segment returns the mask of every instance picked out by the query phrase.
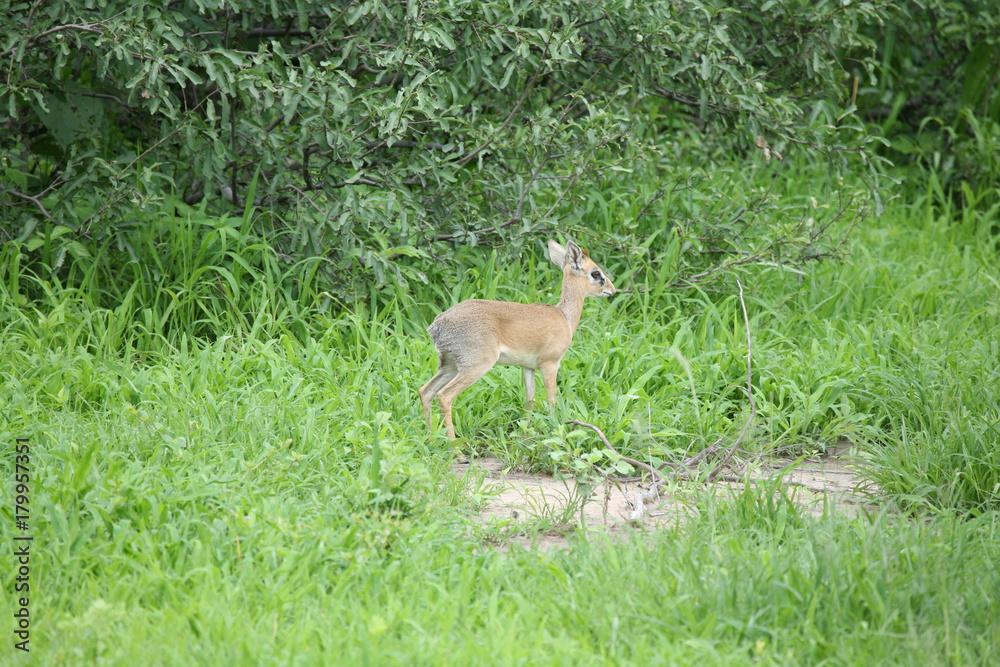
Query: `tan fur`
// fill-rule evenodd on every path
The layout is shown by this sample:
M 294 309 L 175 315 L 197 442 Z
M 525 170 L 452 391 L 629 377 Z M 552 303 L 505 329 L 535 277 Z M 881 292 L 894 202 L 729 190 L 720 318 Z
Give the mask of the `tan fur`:
M 533 403 L 535 370 L 540 370 L 549 403 L 556 404 L 556 378 L 560 362 L 568 350 L 580 320 L 585 296 L 608 297 L 615 293 L 615 287 L 600 268 L 571 240 L 565 248 L 551 239 L 548 244 L 551 261 L 564 270 L 559 305 L 529 304 L 473 299 L 464 301 L 439 314 L 428 329 L 439 355 L 439 371 L 418 391 L 429 428 L 433 429 L 431 403 L 436 395 L 443 414 L 448 437 L 455 438 L 451 405 L 459 393 L 484 375 L 497 363 L 522 367 L 528 409 Z

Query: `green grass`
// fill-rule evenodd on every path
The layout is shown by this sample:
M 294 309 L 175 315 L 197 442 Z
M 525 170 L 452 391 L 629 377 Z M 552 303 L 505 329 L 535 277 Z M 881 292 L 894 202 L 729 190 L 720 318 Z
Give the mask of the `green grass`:
M 171 243 L 168 277 L 159 282 L 126 272 L 121 284 L 97 270 L 72 287 L 35 277 L 9 245 L 0 266 L 0 429 L 3 512 L 0 560 L 12 563 L 13 439 L 27 436 L 31 442 L 32 654 L 15 658 L 8 633 L 1 658 L 49 664 L 652 664 L 989 664 L 1000 652 L 1000 306 L 1000 270 L 991 220 L 926 199 L 891 204 L 886 214 L 855 234 L 850 262 L 818 266 L 803 276 L 770 268 L 742 274 L 752 331 L 754 389 L 758 412 L 746 448 L 811 452 L 848 438 L 869 462 L 862 472 L 881 489 L 871 516 L 808 515 L 779 489 L 754 487 L 725 500 L 694 491 L 688 523 L 613 540 L 575 533 L 566 552 L 494 551 L 469 519 L 485 491 L 477 481 L 455 480 L 442 434 L 428 439 L 416 391 L 434 372 L 435 358 L 424 329 L 437 311 L 468 296 L 555 302 L 557 274 L 540 253 L 508 266 L 482 249 L 467 250 L 457 273 L 440 267 L 428 286 L 386 287 L 337 316 L 313 307 L 323 299 L 304 275 L 211 223 L 149 232 L 147 252 Z M 737 434 L 748 417 L 743 319 L 735 294 L 666 291 L 669 270 L 641 270 L 595 244 L 590 252 L 630 294 L 587 303 L 580 329 L 560 372 L 561 403 L 555 414 L 525 414 L 519 369 L 498 368 L 462 394 L 454 407 L 458 429 L 479 451 L 493 451 L 515 464 L 552 468 L 551 449 L 585 454 L 599 447 L 590 433 L 572 434 L 559 424 L 572 417 L 598 425 L 624 454 L 672 458 Z M 14 568 L 6 567 L 0 616 L 12 618 Z M 607 204 L 594 229 L 608 232 L 620 211 Z

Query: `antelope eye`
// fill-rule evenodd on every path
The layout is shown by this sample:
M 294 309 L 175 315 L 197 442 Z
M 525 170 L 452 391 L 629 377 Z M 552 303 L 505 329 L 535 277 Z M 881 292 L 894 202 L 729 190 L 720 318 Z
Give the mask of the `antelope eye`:
M 600 271 L 596 269 L 592 271 L 591 276 L 593 279 L 598 280 L 602 277 Z

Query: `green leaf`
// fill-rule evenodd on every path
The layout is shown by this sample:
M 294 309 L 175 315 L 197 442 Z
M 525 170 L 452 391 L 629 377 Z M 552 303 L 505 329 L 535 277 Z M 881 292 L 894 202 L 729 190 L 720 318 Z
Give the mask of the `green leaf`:
M 87 449 L 81 457 L 77 464 L 69 483 L 70 488 L 79 493 L 85 487 L 93 462 L 93 457 L 98 445 L 96 441 L 92 446 Z

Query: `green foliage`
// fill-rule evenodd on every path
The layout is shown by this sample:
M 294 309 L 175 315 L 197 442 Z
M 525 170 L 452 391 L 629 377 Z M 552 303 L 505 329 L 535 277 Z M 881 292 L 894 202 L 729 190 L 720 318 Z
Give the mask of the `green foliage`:
M 142 223 L 127 237 L 120 237 L 121 253 L 105 248 L 95 255 L 87 253 L 72 261 L 61 274 L 43 272 L 31 262 L 32 250 L 55 266 L 62 265 L 68 247 L 53 239 L 36 238 L 24 244 L 7 243 L 0 254 L 0 279 L 6 282 L 9 305 L 32 305 L 34 312 L 25 318 L 26 311 L 0 309 L 0 326 L 16 320 L 40 342 L 50 347 L 79 346 L 116 353 L 123 344 L 149 351 L 160 349 L 162 343 L 177 347 L 183 338 L 213 338 L 222 331 L 241 336 L 263 326 L 269 334 L 287 332 L 304 334 L 302 316 L 325 298 L 317 289 L 317 261 L 304 261 L 291 265 L 281 261 L 277 252 L 248 229 L 249 218 L 208 217 L 204 211 L 178 203 L 168 211 L 143 216 Z M 110 262 L 108 256 L 126 256 L 132 261 Z
M 960 27 L 994 45 L 993 15 L 961 17 L 957 4 L 926 3 L 942 20 L 920 41 L 926 15 L 916 13 L 912 35 L 873 39 L 869 27 L 894 9 L 880 3 L 630 3 L 309 4 L 277 1 L 268 5 L 202 2 L 161 6 L 62 2 L 12 5 L 0 18 L 0 59 L 10 66 L 0 89 L 0 367 L 0 449 L 26 436 L 32 446 L 32 651 L 54 664 L 221 663 L 536 663 L 555 655 L 574 664 L 680 663 L 989 664 L 1000 651 L 1000 459 L 1000 365 L 995 183 L 994 81 L 973 71 L 995 55 L 957 37 Z M 656 464 L 734 437 L 748 421 L 745 322 L 728 274 L 741 271 L 751 329 L 752 387 L 757 410 L 739 454 L 812 453 L 848 440 L 871 487 L 871 503 L 852 518 L 827 504 L 816 519 L 780 484 L 749 486 L 731 494 L 689 488 L 678 525 L 609 542 L 578 531 L 566 552 L 524 550 L 506 540 L 513 528 L 466 516 L 491 493 L 482 476 L 455 477 L 443 436 L 428 435 L 415 393 L 435 369 L 425 327 L 441 308 L 468 297 L 553 302 L 559 278 L 543 255 L 545 234 L 558 226 L 586 244 L 624 293 L 589 304 L 561 373 L 556 411 L 525 413 L 519 372 L 499 367 L 463 393 L 455 414 L 474 449 L 500 454 L 510 464 L 582 475 L 630 472 L 573 418 L 597 424 L 622 454 Z M 882 60 L 906 73 L 885 85 L 910 100 L 912 80 L 942 58 L 952 66 L 930 87 L 943 110 L 917 133 L 925 174 L 871 224 L 869 137 L 850 110 L 853 74 L 871 83 L 865 58 L 875 42 Z M 574 521 L 581 496 L 516 530 L 522 535 Z M 901 156 L 906 102 L 884 128 Z M 0 484 L 2 522 L 11 526 L 11 485 Z M 850 261 L 800 270 L 804 261 L 844 254 Z M 0 540 L 0 560 L 13 563 L 13 541 Z M 13 458 L 4 455 L 0 475 L 11 479 Z
M 708 169 L 738 155 L 748 162 L 803 150 L 827 157 L 836 171 L 870 169 L 871 139 L 854 117 L 843 85 L 845 54 L 860 74 L 871 69 L 874 44 L 859 27 L 885 18 L 887 3 L 690 3 L 621 1 L 590 6 L 571 2 L 326 3 L 279 0 L 266 4 L 193 1 L 160 5 L 62 0 L 39 7 L 17 3 L 0 18 L 1 53 L 11 67 L 0 88 L 0 121 L 7 137 L 0 160 L 0 196 L 7 209 L 2 232 L 34 248 L 32 257 L 49 271 L 60 271 L 66 257 L 114 266 L 137 259 L 122 254 L 153 216 L 181 201 L 231 214 L 251 204 L 267 211 L 267 223 L 255 230 L 284 258 L 324 258 L 320 272 L 343 302 L 369 293 L 368 281 L 420 282 L 432 260 L 449 255 L 451 243 L 503 242 L 512 257 L 522 249 L 528 234 L 570 224 L 587 227 L 586 195 L 595 183 L 627 191 L 646 181 L 659 188 L 641 207 L 684 228 L 690 238 L 728 240 L 710 256 L 718 267 L 732 253 L 757 256 L 739 227 L 748 218 L 779 228 L 764 195 L 750 193 L 740 177 L 708 183 L 721 199 L 702 215 L 676 221 L 672 209 L 657 202 L 666 192 L 692 191 L 705 176 L 673 170 L 679 154 L 701 152 Z M 776 230 L 771 235 L 800 252 L 811 241 Z M 867 172 L 873 183 L 846 194 L 852 202 L 877 185 L 877 173 Z
M 860 231 L 850 263 L 825 267 L 803 277 L 772 266 L 744 278 L 752 334 L 753 388 L 758 412 L 744 447 L 752 451 L 816 452 L 845 439 L 860 444 L 871 465 L 866 470 L 881 491 L 904 506 L 979 512 L 1000 506 L 1000 480 L 993 443 L 1000 414 L 1000 352 L 996 345 L 997 248 L 987 214 L 971 208 L 942 210 L 932 193 L 911 204 L 891 203 L 882 219 L 887 226 Z M 571 436 L 561 422 L 576 418 L 599 426 L 623 455 L 655 462 L 702 450 L 720 438 L 734 439 L 750 415 L 746 394 L 746 343 L 740 304 L 734 294 L 676 293 L 666 290 L 672 274 L 633 273 L 635 292 L 607 302 L 587 304 L 579 331 L 560 371 L 560 405 L 552 416 L 523 414 L 521 383 L 516 369 L 497 369 L 463 392 L 456 414 L 459 428 L 511 462 L 537 469 L 614 469 L 597 438 L 583 430 Z M 486 266 L 442 287 L 444 304 L 475 296 L 525 301 L 554 301 L 552 276 L 541 256 L 527 265 Z M 593 253 L 618 282 L 627 255 L 616 259 L 611 249 Z M 418 383 L 433 374 L 434 355 L 426 355 Z
M 685 495 L 689 513 L 674 526 L 609 541 L 578 532 L 566 552 L 527 551 L 506 540 L 510 529 L 466 516 L 489 493 L 482 478 L 455 477 L 444 438 L 428 437 L 415 393 L 435 367 L 424 329 L 440 304 L 468 296 L 553 301 L 556 280 L 540 249 L 512 262 L 479 247 L 458 250 L 463 274 L 330 314 L 314 308 L 315 292 L 302 300 L 268 253 L 229 229 L 232 221 L 187 209 L 143 230 L 136 251 L 160 254 L 164 280 L 178 300 L 145 289 L 141 270 L 129 274 L 132 311 L 94 306 L 110 283 L 94 268 L 73 288 L 36 276 L 16 243 L 5 246 L 0 267 L 0 444 L 27 436 L 32 446 L 32 526 L 40 567 L 32 569 L 32 651 L 56 664 L 103 663 L 261 663 L 533 663 L 555 654 L 578 664 L 689 663 L 988 664 L 1000 649 L 1000 531 L 996 447 L 1000 400 L 996 246 L 980 210 L 944 208 L 931 193 L 918 201 L 890 203 L 879 227 L 865 228 L 850 245 L 853 260 L 799 276 L 774 265 L 743 275 L 751 324 L 757 418 L 744 446 L 751 451 L 814 450 L 849 437 L 878 488 L 870 506 L 853 519 L 828 504 L 817 519 L 782 485 L 750 486 L 732 494 L 694 488 Z M 560 377 L 561 401 L 553 416 L 523 412 L 519 373 L 499 368 L 463 393 L 456 415 L 477 446 L 508 456 L 511 465 L 581 461 L 611 471 L 616 463 L 589 432 L 560 426 L 571 417 L 598 424 L 624 454 L 647 460 L 669 459 L 739 431 L 747 417 L 743 318 L 735 294 L 668 290 L 672 273 L 636 272 L 623 252 L 598 258 L 614 277 L 630 272 L 639 291 L 589 305 Z M 574 521 L 581 497 L 519 531 Z M 10 484 L 0 485 L 2 520 L 11 526 Z M 229 273 L 245 265 L 236 292 L 223 292 Z M 13 540 L 1 540 L 0 559 L 12 560 Z M 0 457 L 0 476 L 12 477 L 12 457 Z M 204 327 L 205 335 L 184 336 L 183 326 Z M 500 539 L 505 554 L 482 542 Z M 11 590 L 13 570 L 0 583 Z
M 890 205 L 888 228 L 863 232 L 852 263 L 801 276 L 776 263 L 744 276 L 752 335 L 753 386 L 758 414 L 744 446 L 752 451 L 816 451 L 844 439 L 871 443 L 871 475 L 880 488 L 905 504 L 936 508 L 958 506 L 978 513 L 997 504 L 997 479 L 991 443 L 997 420 L 997 375 L 1000 359 L 991 341 L 997 276 L 987 268 L 997 248 L 984 214 L 968 207 L 936 218 L 933 193 L 914 206 Z M 0 270 L 0 324 L 23 364 L 33 350 L 81 350 L 109 356 L 138 352 L 156 359 L 233 336 L 272 345 L 275 339 L 307 345 L 321 329 L 323 345 L 351 352 L 347 362 L 368 373 L 409 359 L 413 367 L 406 386 L 419 387 L 433 372 L 433 355 L 420 354 L 426 326 L 443 305 L 474 297 L 553 302 L 559 277 L 538 250 L 513 263 L 476 247 L 460 251 L 455 260 L 467 268 L 459 277 L 443 272 L 416 293 L 401 290 L 331 318 L 319 315 L 326 296 L 315 289 L 315 268 L 307 263 L 286 272 L 266 246 L 250 242 L 228 219 L 199 218 L 195 210 L 185 219 L 169 217 L 144 228 L 136 250 L 149 259 L 128 265 L 131 285 L 93 265 L 75 289 L 24 270 L 24 255 L 16 244 L 7 244 Z M 642 460 L 670 460 L 740 432 L 747 419 L 745 334 L 737 296 L 668 290 L 676 274 L 672 266 L 641 272 L 632 267 L 633 253 L 621 254 L 608 244 L 593 253 L 620 285 L 632 283 L 633 292 L 608 302 L 590 303 L 560 376 L 561 404 L 551 417 L 524 414 L 521 383 L 516 370 L 499 368 L 463 393 L 456 417 L 472 448 L 491 450 L 522 466 L 623 472 L 588 431 L 570 432 L 561 422 L 574 418 L 599 425 L 623 454 Z M 598 231 L 614 226 L 621 200 L 595 192 L 592 222 Z M 365 477 L 374 496 L 390 500 L 402 489 L 394 482 L 382 484 L 382 463 L 374 452 Z M 45 385 L 55 404 L 73 400 L 74 388 L 91 386 L 89 374 Z M 361 394 L 386 391 L 381 371 Z M 423 423 L 414 404 L 402 403 L 414 426 Z M 379 440 L 370 432 L 355 434 L 371 448 Z M 668 264 L 669 250 L 655 260 Z
M 877 125 L 892 142 L 885 154 L 898 164 L 921 167 L 917 190 L 927 178 L 936 178 L 957 204 L 976 206 L 978 198 L 987 197 L 987 207 L 1000 202 L 1000 172 L 995 158 L 1000 142 L 1000 19 L 992 0 L 917 0 L 900 4 L 889 21 L 879 28 L 877 79 L 861 82 L 857 95 L 860 116 Z M 961 190 L 970 188 L 975 197 L 970 202 Z M 867 28 L 874 35 L 875 26 Z

